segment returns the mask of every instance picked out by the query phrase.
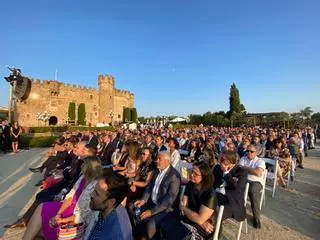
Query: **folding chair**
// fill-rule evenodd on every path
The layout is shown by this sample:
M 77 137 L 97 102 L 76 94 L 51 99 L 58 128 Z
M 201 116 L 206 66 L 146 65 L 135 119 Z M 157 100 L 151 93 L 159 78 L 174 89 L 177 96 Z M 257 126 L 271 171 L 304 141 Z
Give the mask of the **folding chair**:
M 243 222 L 242 220 L 239 224 L 239 226 L 236 239 L 239 240 L 240 240 L 240 238 L 242 230 L 243 223 L 245 223 L 245 231 L 246 235 L 248 231 L 247 222 L 247 218 L 246 216 Z M 244 198 L 244 206 L 246 209 L 248 195 L 250 183 L 248 182 L 247 182 L 245 187 Z M 237 222 L 236 220 L 232 219 L 226 219 L 233 223 Z
M 241 233 L 242 231 L 242 226 L 244 222 L 245 224 L 245 231 L 246 235 L 248 231 L 247 222 L 247 217 L 245 217 L 245 220 L 240 222 L 238 231 L 237 236 L 237 240 L 240 240 Z M 245 187 L 244 198 L 244 206 L 246 209 L 248 194 L 250 184 L 251 183 L 247 182 Z
M 222 218 L 224 210 L 224 206 L 222 204 L 219 208 L 218 212 L 218 216 L 216 222 L 215 231 L 213 236 L 213 240 L 218 240 L 220 229 L 221 224 L 222 222 Z
M 272 192 L 272 198 L 274 197 L 276 189 L 277 183 L 277 170 L 278 160 L 276 159 L 262 158 L 265 162 L 266 163 L 273 166 L 273 172 L 269 171 L 268 171 L 267 175 L 267 179 L 269 180 L 273 180 L 272 188 L 271 188 L 268 186 L 267 186 L 264 188 Z
M 260 204 L 259 206 L 261 211 L 262 207 L 263 202 L 265 206 L 266 199 L 265 201 L 265 195 L 266 181 L 267 179 L 268 171 L 266 168 L 264 171 L 263 179 L 263 183 L 261 193 Z

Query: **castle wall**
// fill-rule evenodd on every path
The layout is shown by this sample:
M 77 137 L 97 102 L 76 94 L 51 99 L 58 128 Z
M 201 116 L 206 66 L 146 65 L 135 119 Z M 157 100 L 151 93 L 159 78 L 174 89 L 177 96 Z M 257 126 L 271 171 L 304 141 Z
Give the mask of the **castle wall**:
M 76 116 L 77 114 L 77 110 L 80 103 L 85 103 L 87 124 L 95 125 L 100 122 L 110 122 L 106 115 L 108 113 L 115 108 L 118 108 L 118 101 L 125 105 L 129 104 L 133 105 L 133 102 L 119 100 L 119 97 L 115 96 L 114 82 L 104 82 L 99 80 L 99 90 L 96 89 L 83 87 L 75 85 L 66 85 L 63 83 L 55 81 L 46 81 L 40 82 L 40 80 L 33 81 L 31 91 L 28 99 L 22 102 L 16 101 L 15 104 L 15 120 L 18 121 L 21 126 L 41 126 L 45 124 L 37 119 L 37 114 L 47 111 L 52 116 L 56 116 L 58 121 L 58 125 L 66 124 L 68 120 L 68 108 L 70 102 L 76 102 Z M 113 121 L 117 120 L 115 115 Z

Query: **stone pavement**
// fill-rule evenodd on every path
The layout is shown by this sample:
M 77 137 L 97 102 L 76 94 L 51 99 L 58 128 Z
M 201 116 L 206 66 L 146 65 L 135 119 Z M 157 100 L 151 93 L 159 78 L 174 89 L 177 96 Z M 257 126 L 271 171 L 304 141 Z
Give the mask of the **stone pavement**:
M 0 157 L 0 238 L 4 233 L 3 226 L 16 220 L 18 216 L 22 213 L 24 207 L 37 190 L 34 186 L 41 178 L 41 174 L 33 174 L 27 168 L 39 166 L 42 161 L 43 156 L 47 151 L 47 149 L 39 148 L 29 150 L 24 150 L 16 154 L 1 154 Z

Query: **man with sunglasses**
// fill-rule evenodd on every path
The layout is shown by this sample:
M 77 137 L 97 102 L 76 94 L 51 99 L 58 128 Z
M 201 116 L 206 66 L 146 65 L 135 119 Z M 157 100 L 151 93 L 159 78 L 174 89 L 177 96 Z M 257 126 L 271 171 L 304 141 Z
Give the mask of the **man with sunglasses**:
M 239 164 L 248 170 L 248 182 L 250 182 L 249 192 L 248 193 L 251 204 L 251 206 L 253 214 L 253 226 L 256 228 L 261 228 L 260 215 L 260 209 L 259 205 L 261 194 L 262 187 L 263 183 L 263 179 L 264 169 L 266 168 L 265 163 L 261 158 L 257 157 L 257 151 L 254 145 L 249 145 L 247 148 L 247 156 L 241 158 L 239 162 Z

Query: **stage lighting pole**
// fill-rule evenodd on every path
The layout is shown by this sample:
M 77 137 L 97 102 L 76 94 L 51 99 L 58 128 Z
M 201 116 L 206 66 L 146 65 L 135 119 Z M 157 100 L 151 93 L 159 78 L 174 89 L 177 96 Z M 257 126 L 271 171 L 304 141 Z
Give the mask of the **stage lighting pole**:
M 12 123 L 12 112 L 14 107 L 12 106 L 13 104 L 12 105 L 13 99 L 13 93 L 16 83 L 16 81 L 13 81 L 13 84 L 9 83 L 10 87 L 9 88 L 9 101 L 8 112 L 9 110 L 8 115 L 8 119 L 9 123 Z

